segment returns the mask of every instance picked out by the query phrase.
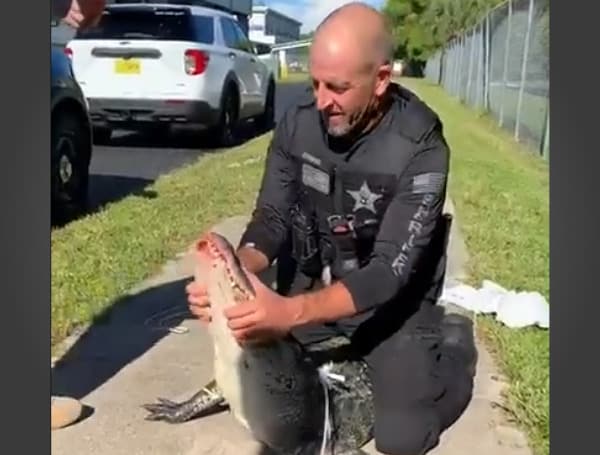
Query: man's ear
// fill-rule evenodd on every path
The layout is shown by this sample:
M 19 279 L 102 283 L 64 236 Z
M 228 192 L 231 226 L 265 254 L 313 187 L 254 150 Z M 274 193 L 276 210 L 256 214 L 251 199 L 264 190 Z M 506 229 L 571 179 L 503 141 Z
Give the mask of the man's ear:
M 391 63 L 387 63 L 382 65 L 378 68 L 376 76 L 375 91 L 376 96 L 380 97 L 386 92 L 391 81 L 392 69 Z

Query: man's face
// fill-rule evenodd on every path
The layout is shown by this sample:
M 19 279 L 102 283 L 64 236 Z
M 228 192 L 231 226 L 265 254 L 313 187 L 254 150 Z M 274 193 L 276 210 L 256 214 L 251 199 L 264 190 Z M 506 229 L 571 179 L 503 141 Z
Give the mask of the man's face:
M 369 69 L 365 57 L 358 54 L 356 48 L 344 52 L 340 49 L 326 43 L 311 49 L 310 64 L 310 71 L 313 89 L 318 109 L 322 114 L 329 134 L 333 136 L 343 136 L 349 133 L 362 118 L 363 113 L 373 102 L 375 97 L 380 94 L 381 86 L 378 68 Z

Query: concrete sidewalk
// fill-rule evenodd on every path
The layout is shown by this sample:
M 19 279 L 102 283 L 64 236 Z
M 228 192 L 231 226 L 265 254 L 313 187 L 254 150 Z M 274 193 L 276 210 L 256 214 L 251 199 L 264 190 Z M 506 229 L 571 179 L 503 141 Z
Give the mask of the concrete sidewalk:
M 192 270 L 192 263 L 186 254 L 166 264 L 161 273 L 136 288 L 117 305 L 109 317 L 94 326 L 72 344 L 53 370 L 53 393 L 78 397 L 89 409 L 85 419 L 74 425 L 52 433 L 52 454 L 57 455 L 133 455 L 141 454 L 172 455 L 248 455 L 264 453 L 242 428 L 225 412 L 179 425 L 144 421 L 146 411 L 140 406 L 161 397 L 176 400 L 187 398 L 212 378 L 212 346 L 205 329 L 187 315 L 184 289 Z M 474 398 L 464 415 L 444 434 L 441 442 L 431 455 L 458 455 L 484 453 L 488 455 L 531 455 L 523 434 L 507 424 L 495 404 L 501 402 L 502 383 L 487 351 L 479 342 L 479 360 Z M 456 222 L 451 236 L 447 281 L 463 279 L 466 253 Z M 236 244 L 246 220 L 245 216 L 226 220 L 215 228 Z M 186 329 L 186 333 L 175 333 L 160 327 L 160 320 L 149 320 L 153 316 L 172 314 L 168 327 L 180 326 Z M 448 201 L 447 210 L 453 212 L 452 204 Z

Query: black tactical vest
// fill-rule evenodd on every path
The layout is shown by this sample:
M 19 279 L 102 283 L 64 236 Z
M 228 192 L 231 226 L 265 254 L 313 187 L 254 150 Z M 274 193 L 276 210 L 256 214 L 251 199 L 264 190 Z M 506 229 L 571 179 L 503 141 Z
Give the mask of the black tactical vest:
M 296 167 L 298 204 L 292 211 L 292 255 L 300 268 L 306 275 L 316 278 L 321 277 L 324 266 L 330 266 L 334 278 L 338 278 L 364 263 L 368 259 L 383 216 L 396 191 L 396 187 L 403 172 L 420 145 L 423 138 L 437 125 L 438 119 L 433 112 L 409 91 L 394 85 L 394 99 L 400 109 L 393 124 L 398 126 L 393 133 L 368 135 L 365 139 L 366 143 L 348 159 L 337 159 L 328 147 L 321 125 L 321 119 L 312 99 L 300 103 L 296 112 L 293 132 L 288 145 Z

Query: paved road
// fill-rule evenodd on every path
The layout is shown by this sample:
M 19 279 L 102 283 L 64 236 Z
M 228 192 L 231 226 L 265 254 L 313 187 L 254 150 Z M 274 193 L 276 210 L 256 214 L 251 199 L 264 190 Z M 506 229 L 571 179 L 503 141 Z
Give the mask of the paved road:
M 106 203 L 116 201 L 130 194 L 141 190 L 161 175 L 185 164 L 192 162 L 209 149 L 204 148 L 200 140 L 195 143 L 188 137 L 183 136 L 170 138 L 168 142 L 160 144 L 136 134 L 124 132 L 118 132 L 114 137 L 110 146 L 95 146 L 91 167 L 90 210 L 98 210 Z M 280 117 L 285 109 L 304 88 L 305 84 L 283 84 L 277 87 L 276 102 L 276 119 Z

